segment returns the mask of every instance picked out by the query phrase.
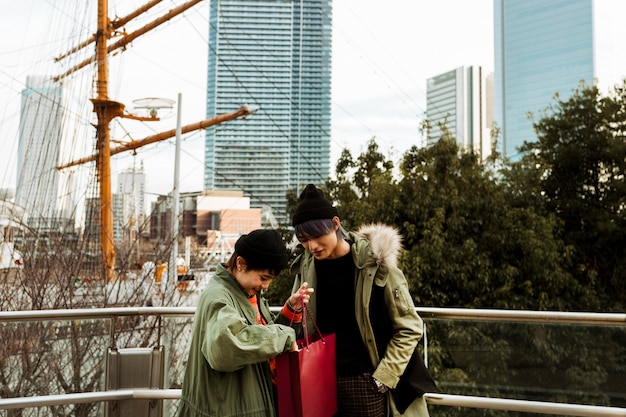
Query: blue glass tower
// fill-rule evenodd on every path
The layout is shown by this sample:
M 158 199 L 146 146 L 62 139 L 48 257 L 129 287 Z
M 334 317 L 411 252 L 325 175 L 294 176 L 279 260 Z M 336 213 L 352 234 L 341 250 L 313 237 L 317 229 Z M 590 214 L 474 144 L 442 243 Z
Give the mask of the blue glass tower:
M 592 0 L 494 0 L 495 94 L 495 122 L 501 130 L 500 140 L 502 153 L 515 161 L 519 156 L 518 149 L 525 141 L 536 141 L 536 135 L 528 115 L 533 112 L 536 121 L 540 111 L 548 106 L 557 92 L 561 99 L 566 99 L 582 80 L 589 84 L 594 82 L 594 32 Z
M 242 190 L 251 200 L 251 207 L 261 208 L 268 205 L 278 221 L 287 221 L 285 195 L 289 188 L 297 192 L 308 183 L 321 183 L 328 179 L 330 168 L 331 8 L 331 0 L 210 0 L 209 46 L 207 94 L 207 118 L 233 111 L 245 104 L 258 110 L 245 120 L 231 121 L 208 129 L 206 133 L 204 189 Z

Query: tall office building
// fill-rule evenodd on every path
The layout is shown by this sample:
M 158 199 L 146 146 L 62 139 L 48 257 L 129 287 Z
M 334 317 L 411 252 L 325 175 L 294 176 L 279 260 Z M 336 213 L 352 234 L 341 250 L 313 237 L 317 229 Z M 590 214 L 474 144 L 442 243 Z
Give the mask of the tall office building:
M 61 147 L 62 135 L 62 89 L 46 77 L 40 76 L 28 76 L 26 82 L 26 88 L 22 91 L 19 136 L 17 171 L 16 204 L 24 208 L 28 216 L 30 226 L 36 228 L 55 228 L 59 213 L 60 204 L 59 197 L 59 173 L 57 169 Z
M 209 128 L 206 133 L 204 188 L 211 190 L 242 190 L 251 200 L 251 208 L 271 208 L 274 215 L 279 221 L 287 222 L 285 194 L 289 188 L 297 192 L 308 183 L 322 183 L 328 178 L 330 170 L 331 15 L 331 0 L 210 0 L 208 77 L 207 88 L 207 117 L 233 111 L 245 104 L 258 110 L 245 120 L 232 121 Z
M 426 113 L 430 126 L 427 137 L 427 145 L 431 145 L 442 137 L 444 126 L 455 138 L 460 147 L 468 151 L 472 151 L 483 160 L 491 154 L 491 128 L 493 120 L 493 74 L 485 74 L 480 66 L 460 67 L 428 79 L 426 96 L 427 100 Z
M 604 94 L 611 85 L 620 81 L 626 72 L 626 34 L 619 10 L 624 10 L 623 1 L 619 0 L 494 0 L 495 94 L 495 117 L 497 126 L 501 129 L 500 143 L 503 154 L 514 160 L 519 158 L 517 149 L 526 141 L 536 141 L 536 135 L 527 114 L 533 113 L 536 121 L 540 116 L 540 111 L 548 107 L 557 92 L 561 99 L 567 99 L 583 79 L 588 85 L 596 81 Z
M 146 209 L 145 196 L 145 188 L 146 178 L 142 161 L 140 169 L 132 168 L 126 169 L 117 175 L 117 182 L 118 184 L 117 193 L 126 196 L 128 217 L 133 217 L 138 218 L 140 214 L 145 214 Z
M 145 221 L 145 187 L 146 177 L 144 172 L 142 163 L 140 169 L 130 168 L 122 172 L 117 175 L 117 193 L 113 194 L 114 230 L 114 237 L 116 241 L 120 241 L 130 235 L 131 243 L 139 230 L 139 226 Z

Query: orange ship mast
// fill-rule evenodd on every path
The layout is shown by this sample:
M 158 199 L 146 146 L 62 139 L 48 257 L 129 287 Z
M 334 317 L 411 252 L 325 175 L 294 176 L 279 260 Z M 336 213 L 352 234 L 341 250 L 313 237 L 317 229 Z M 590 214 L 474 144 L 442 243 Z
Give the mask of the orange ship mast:
M 98 9 L 98 27 L 96 35 L 96 55 L 97 69 L 96 98 L 92 100 L 98 121 L 96 129 L 96 150 L 97 154 L 96 167 L 100 189 L 100 215 L 101 225 L 100 236 L 106 277 L 110 278 L 115 265 L 115 253 L 113 233 L 113 215 L 111 181 L 110 148 L 110 123 L 114 118 L 123 114 L 123 104 L 109 100 L 108 95 L 108 61 L 107 42 L 109 35 L 108 0 L 99 0 Z

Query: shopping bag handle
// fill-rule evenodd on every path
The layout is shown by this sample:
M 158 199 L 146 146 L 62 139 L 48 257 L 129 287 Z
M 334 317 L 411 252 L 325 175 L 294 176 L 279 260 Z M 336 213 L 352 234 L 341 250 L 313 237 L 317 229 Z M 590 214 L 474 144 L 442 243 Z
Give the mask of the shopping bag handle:
M 305 345 L 308 349 L 309 343 L 309 337 L 307 323 L 307 316 L 309 317 L 315 328 L 317 332 L 320 336 L 320 340 L 325 343 L 324 337 L 313 317 L 312 314 L 308 308 L 308 305 L 304 303 L 304 295 L 301 294 L 300 297 L 302 308 L 302 323 L 304 334 Z M 292 325 L 294 320 L 295 314 L 291 316 L 290 324 L 290 328 Z

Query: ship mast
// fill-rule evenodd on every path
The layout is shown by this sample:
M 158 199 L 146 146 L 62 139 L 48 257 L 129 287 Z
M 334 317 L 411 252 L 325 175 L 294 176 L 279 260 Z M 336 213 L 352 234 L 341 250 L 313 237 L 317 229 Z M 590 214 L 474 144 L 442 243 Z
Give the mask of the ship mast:
M 124 106 L 120 103 L 108 99 L 108 59 L 107 42 L 109 35 L 108 0 L 98 0 L 98 20 L 96 38 L 96 57 L 97 69 L 96 98 L 91 100 L 94 106 L 94 111 L 97 115 L 96 138 L 96 150 L 97 154 L 96 167 L 98 177 L 100 200 L 99 198 L 101 227 L 100 234 L 106 278 L 110 280 L 115 264 L 115 253 L 113 231 L 113 215 L 111 181 L 110 146 L 110 123 L 114 118 L 123 114 Z
M 162 0 L 152 0 L 128 17 L 111 22 L 108 16 L 108 0 L 98 0 L 97 32 L 95 36 L 57 59 L 60 60 L 95 41 L 96 47 L 96 55 L 80 63 L 63 74 L 54 78 L 57 81 L 86 66 L 95 61 L 97 66 L 96 97 L 91 99 L 97 117 L 96 136 L 96 155 L 58 166 L 57 170 L 95 160 L 99 190 L 100 218 L 101 222 L 100 233 L 104 277 L 109 280 L 114 279 L 115 255 L 113 224 L 113 210 L 110 155 L 128 150 L 133 150 L 151 143 L 168 139 L 175 135 L 175 130 L 168 131 L 137 141 L 132 141 L 111 151 L 110 124 L 113 119 L 119 117 L 150 121 L 159 120 L 155 117 L 140 117 L 124 113 L 124 104 L 111 100 L 108 94 L 108 53 L 123 48 L 130 42 L 200 2 L 202 0 L 190 0 L 134 32 L 123 36 L 121 40 L 110 46 L 107 44 L 114 30 L 120 26 L 121 22 L 125 23 L 157 4 Z M 246 117 L 251 113 L 245 105 L 234 112 L 216 116 L 182 128 L 183 133 L 204 128 L 227 121 Z

